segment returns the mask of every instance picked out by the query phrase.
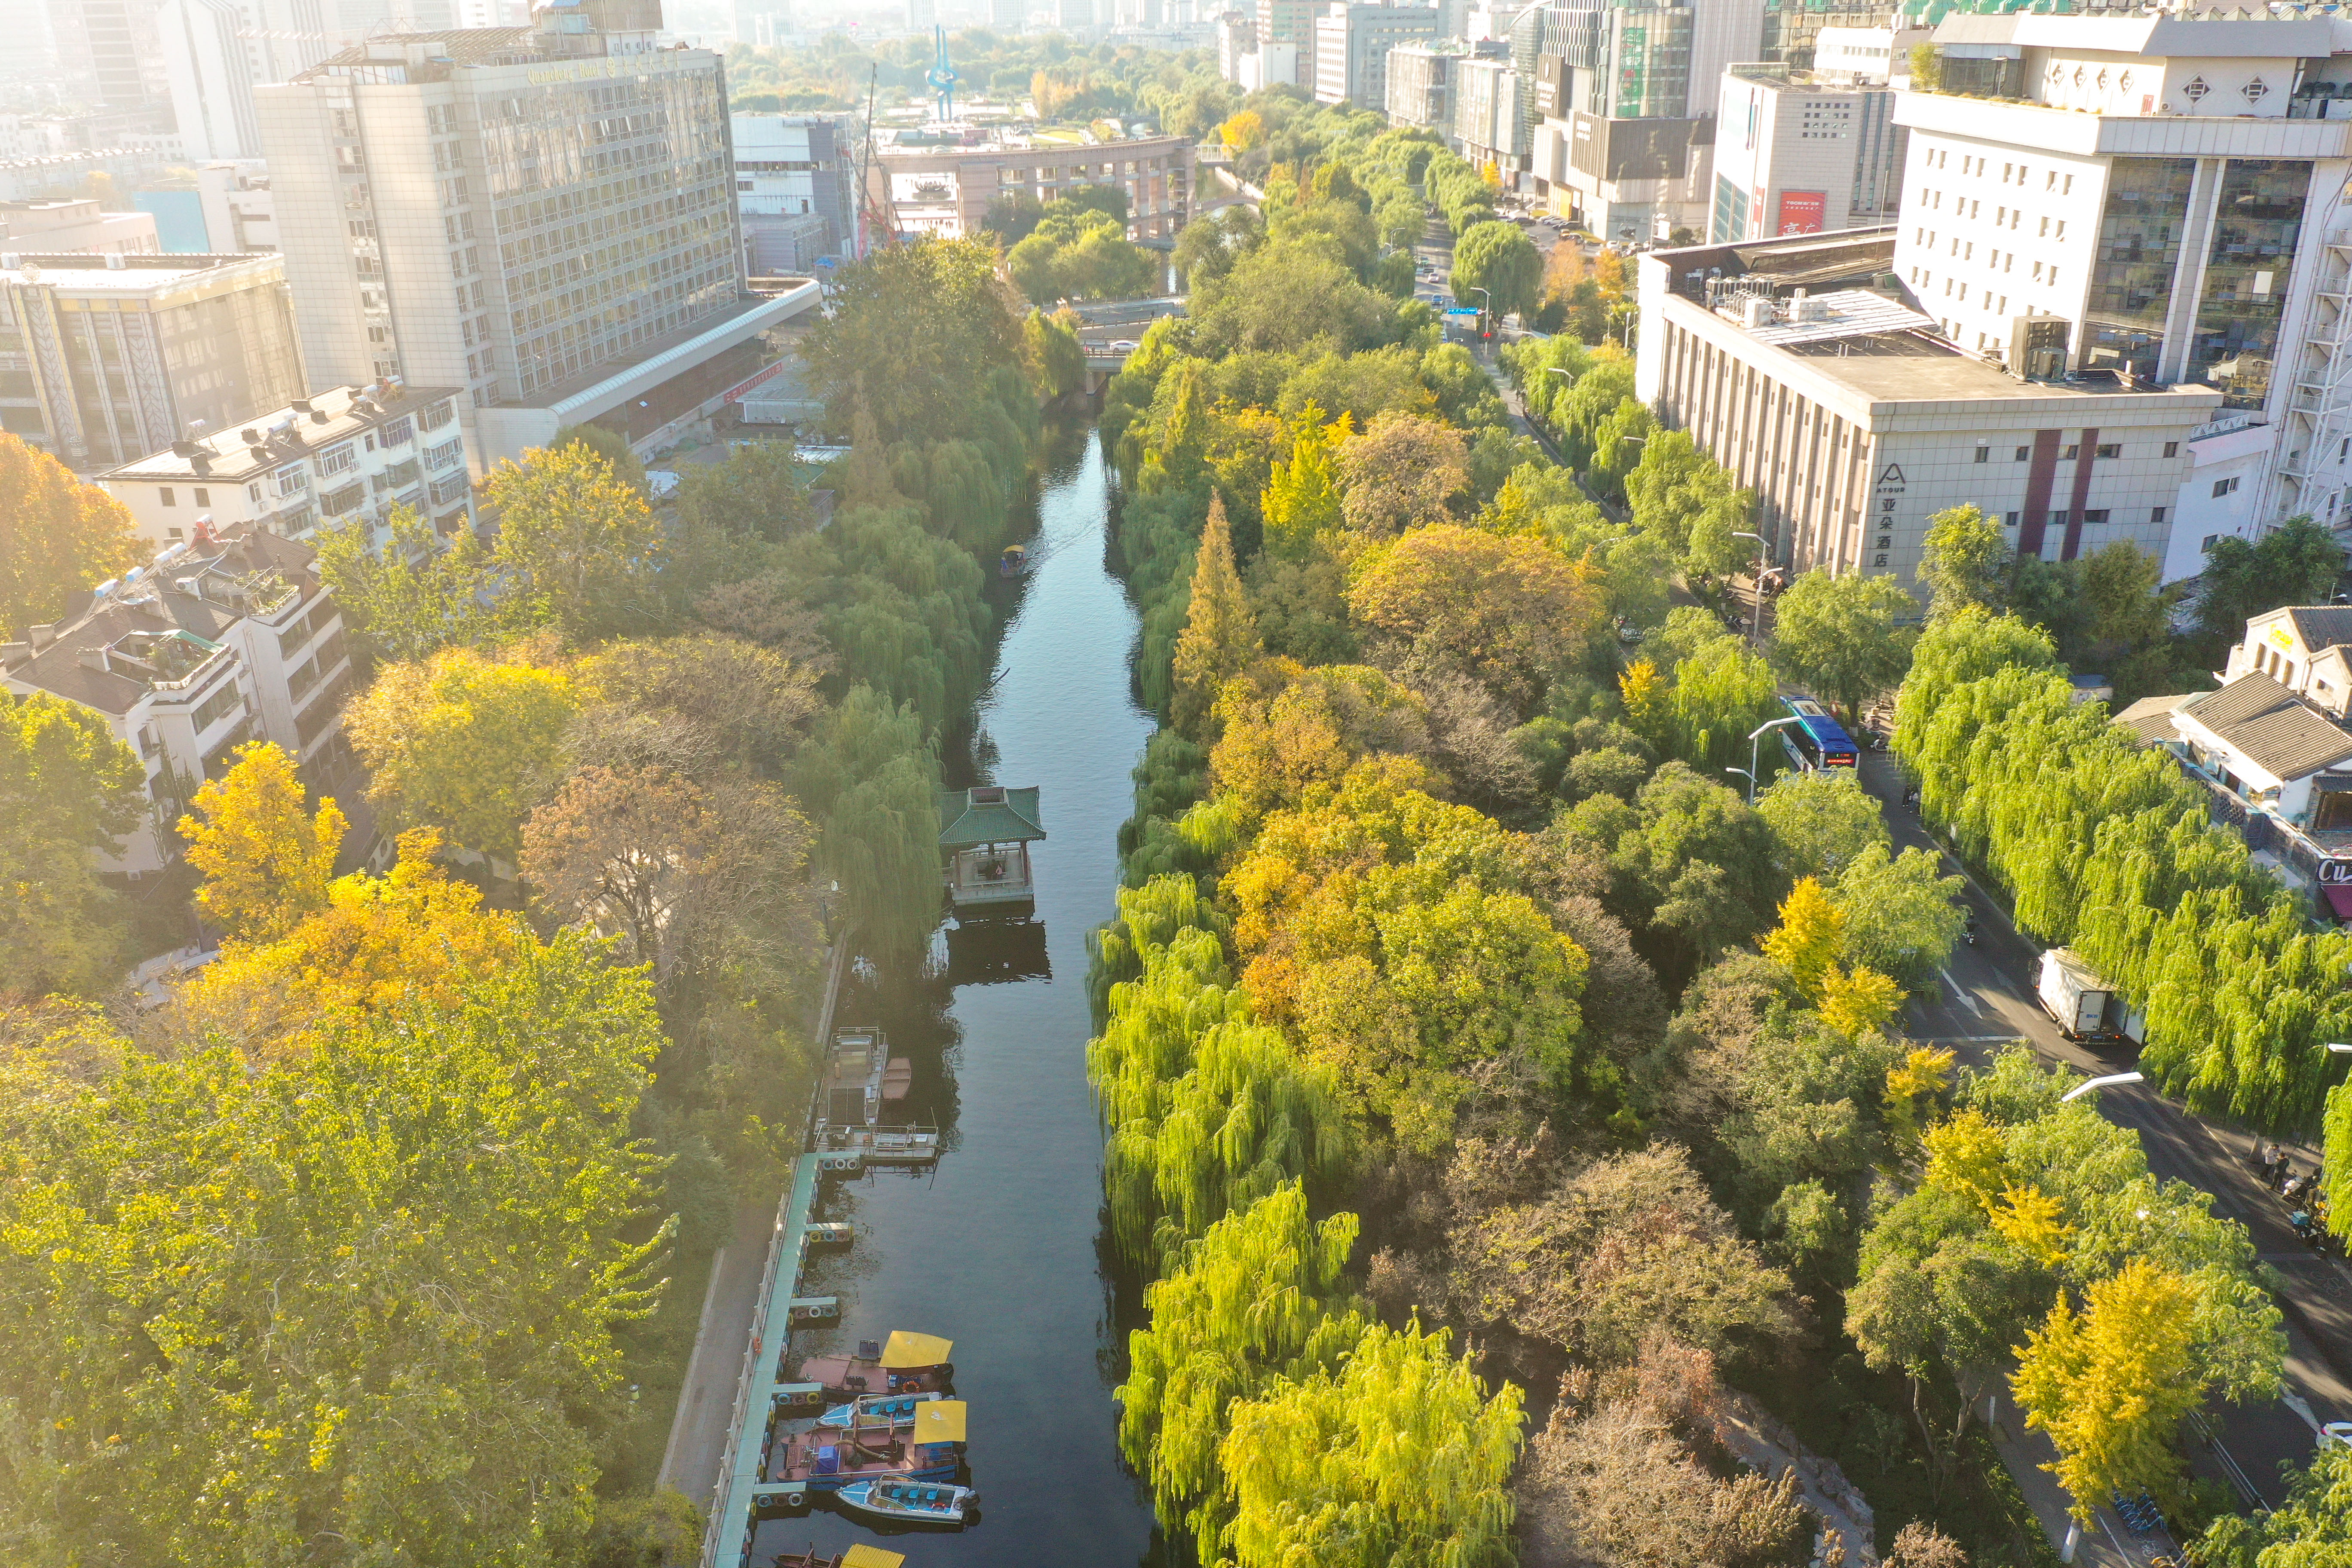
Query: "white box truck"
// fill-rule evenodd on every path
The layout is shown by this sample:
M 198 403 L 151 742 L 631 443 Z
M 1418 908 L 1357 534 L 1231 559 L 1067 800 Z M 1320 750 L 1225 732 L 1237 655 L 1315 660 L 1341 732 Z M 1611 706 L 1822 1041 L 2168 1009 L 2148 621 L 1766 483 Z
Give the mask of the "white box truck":
M 2071 1040 L 2095 1039 L 2141 1041 L 2144 1032 L 2144 1015 L 2131 1009 L 2124 997 L 2078 955 L 2067 949 L 2054 948 L 2042 952 L 2038 984 L 2038 999 L 2058 1025 L 2063 1036 Z

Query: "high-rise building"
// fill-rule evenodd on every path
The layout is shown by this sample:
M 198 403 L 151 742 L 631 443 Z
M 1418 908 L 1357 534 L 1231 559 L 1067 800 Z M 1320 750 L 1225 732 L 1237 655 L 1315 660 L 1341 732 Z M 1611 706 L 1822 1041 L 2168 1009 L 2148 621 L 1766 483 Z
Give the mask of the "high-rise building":
M 72 84 L 93 94 L 96 101 L 110 110 L 135 111 L 162 109 L 168 100 L 155 0 L 51 0 L 50 17 L 58 52 L 60 71 Z
M 172 108 L 184 153 L 194 160 L 248 159 L 259 156 L 259 138 L 254 117 L 252 63 L 242 34 L 249 29 L 244 13 L 235 0 L 164 0 L 159 13 L 159 29 Z
M 855 234 L 851 200 L 855 178 L 849 158 L 850 122 L 845 115 L 736 113 L 731 121 L 738 205 L 749 273 L 758 277 L 805 272 L 822 258 L 846 254 Z
M 1055 0 L 1055 19 L 1057 27 L 1066 32 L 1081 32 L 1093 28 L 1097 19 L 1093 0 Z
M 1384 110 L 1386 103 L 1386 70 L 1388 51 L 1398 45 L 1429 40 L 1435 36 L 1437 11 L 1433 5 L 1423 4 L 1390 5 L 1379 0 L 1331 0 L 1313 20 L 1314 91 L 1318 102 L 1349 102 L 1363 108 Z
M 771 358 L 761 332 L 814 303 L 814 284 L 771 297 L 747 291 L 725 89 L 718 56 L 707 50 L 656 47 L 662 20 L 656 0 L 586 0 L 541 7 L 534 26 L 374 37 L 256 96 L 284 258 L 307 358 L 319 383 L 367 383 L 383 375 L 465 389 L 460 412 L 477 460 L 487 462 L 545 442 L 561 425 L 597 418 L 642 443 L 691 425 Z
M 1454 124 L 1454 69 L 1466 52 L 1457 41 L 1402 45 L 1391 49 L 1387 59 L 1385 111 L 1392 124 L 1433 130 L 1450 137 Z
M 0 253 L 0 363 L 22 367 L 0 377 L 0 426 L 82 470 L 112 467 L 181 439 L 196 421 L 217 431 L 300 396 L 305 382 L 281 262 L 272 256 L 26 254 Z
M 2352 51 L 2337 55 L 2334 21 L 2321 16 L 1949 16 L 1936 29 L 1940 84 L 1898 94 L 1895 119 L 1910 132 L 1893 271 L 1952 343 L 2036 381 L 2086 377 L 2137 386 L 2200 386 L 2221 394 L 2221 414 L 2188 443 L 2197 468 L 2181 487 L 2166 576 L 2197 572 L 2208 536 L 2256 533 L 2278 519 L 2305 512 L 2340 528 L 2352 523 L 2352 304 L 2337 199 L 2352 173 Z M 2068 493 L 2073 467 L 2060 453 L 2079 437 L 2060 432 L 2017 464 L 2032 479 L 2013 542 L 2020 552 L 2065 561 L 2096 549 L 2106 536 Z
M 1717 243 L 1818 232 L 1877 224 L 1895 212 L 1900 186 L 1900 149 L 1905 133 L 1893 124 L 1894 93 L 1885 85 L 1830 79 L 1829 73 L 1771 64 L 1739 64 L 1726 74 L 1721 87 L 1713 153 L 1714 195 L 1708 235 Z
M 907 0 L 906 11 L 908 26 L 912 31 L 923 34 L 930 33 L 938 22 L 936 0 Z
M 1460 60 L 1454 69 L 1454 116 L 1452 132 L 1464 157 L 1482 167 L 1491 164 L 1500 173 L 1518 171 L 1526 166 L 1528 151 L 1528 125 L 1519 110 L 1520 80 L 1507 58 L 1475 58 Z
M 1314 81 L 1314 19 L 1319 9 L 1318 0 L 1256 0 L 1257 39 L 1261 51 L 1273 43 L 1293 47 L 1294 75 L 1286 79 L 1269 68 L 1262 70 L 1263 86 L 1287 79 L 1312 89 Z

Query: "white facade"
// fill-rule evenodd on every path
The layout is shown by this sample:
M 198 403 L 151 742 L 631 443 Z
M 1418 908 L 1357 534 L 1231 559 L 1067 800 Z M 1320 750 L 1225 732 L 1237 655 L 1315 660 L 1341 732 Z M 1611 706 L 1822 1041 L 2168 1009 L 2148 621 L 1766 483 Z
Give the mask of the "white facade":
M 2318 17 L 2021 16 L 1951 16 L 1937 28 L 1942 89 L 1901 94 L 1896 120 L 1910 129 L 1895 270 L 1957 344 L 2045 374 L 2121 374 L 2137 384 L 2207 384 L 2221 391 L 2230 427 L 2200 435 L 2198 471 L 2185 479 L 2175 513 L 2179 533 L 2161 552 L 2168 576 L 2194 569 L 2205 536 L 2260 528 L 2300 511 L 2340 526 L 2352 520 L 2352 318 L 2347 309 L 2352 236 L 2338 198 L 2352 173 L 2352 123 L 2335 117 L 2352 81 L 2352 26 Z
M 180 443 L 97 476 L 97 483 L 125 506 L 142 540 L 157 549 L 194 538 L 201 524 L 220 534 L 246 525 L 283 538 L 308 539 L 317 528 L 368 523 L 373 544 L 386 539 L 393 508 L 409 506 L 446 535 L 473 524 L 472 492 L 451 389 L 373 385 L 335 387 L 293 405 L 260 416 L 246 426 Z
M 849 254 L 855 230 L 849 201 L 855 178 L 846 156 L 847 125 L 835 116 L 741 112 L 730 116 L 738 210 L 745 241 L 747 272 L 757 277 L 804 272 L 824 257 Z
M 268 253 L 278 249 L 274 197 L 265 166 L 257 161 L 211 163 L 196 171 L 197 188 L 209 245 L 218 253 Z
M 1820 319 L 1802 323 L 1787 291 L 1750 326 L 1735 275 L 1711 309 L 1705 297 L 1711 270 L 1735 274 L 1759 262 L 1753 245 L 1745 258 L 1725 246 L 1656 252 L 1641 258 L 1637 394 L 1667 427 L 1684 429 L 1759 497 L 1757 529 L 1771 541 L 1772 558 L 1793 569 L 1892 574 L 1915 592 L 1928 519 L 1951 506 L 1974 505 L 2000 520 L 2011 548 L 2051 560 L 2074 559 L 2122 539 L 2161 560 L 2173 527 L 2171 513 L 2192 462 L 2188 445 L 2221 401 L 2214 389 L 2126 390 L 2113 383 L 2047 384 L 2021 380 L 1936 340 L 1930 321 L 1885 292 L 1844 285 L 1816 301 Z M 1773 269 L 1847 267 L 1855 284 L 1877 275 L 1886 252 L 1884 230 L 1782 241 Z
M 1314 90 L 1318 102 L 1349 102 L 1362 108 L 1383 110 L 1386 103 L 1386 66 L 1388 50 L 1399 45 L 1434 37 L 1438 13 L 1433 5 L 1366 3 L 1362 0 L 1333 0 L 1313 19 Z
M 1899 186 L 1892 93 L 1880 87 L 1844 85 L 1775 65 L 1739 65 L 1725 75 L 1719 93 L 1713 158 L 1714 192 L 1707 237 L 1715 243 L 1834 230 L 1879 223 Z
M 260 153 L 258 131 L 254 117 L 251 67 L 241 35 L 248 26 L 235 0 L 163 0 L 157 20 L 173 116 L 185 155 L 199 160 L 255 158 Z
M 1295 85 L 1298 82 L 1299 49 L 1297 44 L 1286 43 L 1261 43 L 1255 54 L 1241 57 L 1236 81 L 1245 92 L 1255 91 L 1271 85 Z
M 98 714 L 142 763 L 150 810 L 102 868 L 135 878 L 159 871 L 179 858 L 184 846 L 174 827 L 195 784 L 226 773 L 238 747 L 254 738 L 274 742 L 295 755 L 312 786 L 329 784 L 350 767 L 350 751 L 341 735 L 341 710 L 353 680 L 340 611 L 317 576 L 310 549 L 267 534 L 232 532 L 224 538 L 173 545 L 145 566 L 91 593 L 66 618 L 47 626 L 9 629 L 24 639 L 0 645 L 0 679 L 18 697 L 45 691 Z
M 1495 163 L 1507 170 L 1519 167 L 1529 149 L 1528 117 L 1522 111 L 1520 79 L 1508 60 L 1466 58 L 1456 60 L 1454 69 L 1454 133 L 1465 157 L 1476 163 Z

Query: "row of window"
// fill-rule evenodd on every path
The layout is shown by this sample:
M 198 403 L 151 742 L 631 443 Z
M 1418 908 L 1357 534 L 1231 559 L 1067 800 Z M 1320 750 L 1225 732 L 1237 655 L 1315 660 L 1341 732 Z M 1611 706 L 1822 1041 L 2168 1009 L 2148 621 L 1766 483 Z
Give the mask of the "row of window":
M 2074 174 L 2053 168 L 2045 170 L 2044 190 L 2062 195 L 2071 195 Z M 1986 156 L 1963 154 L 1960 172 L 1964 175 L 1987 176 L 1990 162 Z M 2004 163 L 2000 182 L 2025 186 L 2029 180 L 2029 170 L 2026 164 Z M 1930 150 L 1923 161 L 1926 167 L 1938 168 L 1948 167 L 1950 148 Z
M 2119 458 L 2123 450 L 2120 443 L 2095 443 L 2093 456 L 2095 460 Z M 1974 451 L 1974 461 L 1980 464 L 1990 461 L 1990 442 L 1979 441 Z M 2063 449 L 2060 460 L 2076 460 L 2080 454 L 2080 443 L 2069 443 Z M 2013 460 L 2022 462 L 2031 460 L 2032 447 L 2028 445 L 2017 445 L 2014 449 Z M 2179 441 L 2174 440 L 2163 443 L 2162 456 L 2168 458 L 2178 456 Z

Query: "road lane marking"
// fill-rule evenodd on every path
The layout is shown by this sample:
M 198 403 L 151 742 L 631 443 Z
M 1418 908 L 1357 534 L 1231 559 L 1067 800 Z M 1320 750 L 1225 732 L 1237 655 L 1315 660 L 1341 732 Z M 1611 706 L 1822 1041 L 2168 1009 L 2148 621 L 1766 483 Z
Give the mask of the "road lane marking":
M 1951 994 L 1978 1017 L 1983 1017 L 1983 1010 L 1971 993 L 1954 977 L 1948 967 L 1939 967 L 1938 973 Z

